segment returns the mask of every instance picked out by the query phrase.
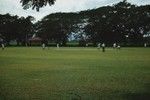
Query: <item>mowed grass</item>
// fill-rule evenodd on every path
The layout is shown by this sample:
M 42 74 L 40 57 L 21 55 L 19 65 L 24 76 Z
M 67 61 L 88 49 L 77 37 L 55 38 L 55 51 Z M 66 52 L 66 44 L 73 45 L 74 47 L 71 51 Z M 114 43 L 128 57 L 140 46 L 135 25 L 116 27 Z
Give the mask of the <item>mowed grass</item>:
M 40 48 L 36 47 L 7 47 L 4 51 L 0 50 L 0 100 L 146 100 L 150 99 L 150 48 L 123 48 L 120 50 L 114 50 L 110 48 L 107 48 L 105 53 L 95 48 L 61 48 L 59 49 L 55 48 L 51 48 L 44 50 Z

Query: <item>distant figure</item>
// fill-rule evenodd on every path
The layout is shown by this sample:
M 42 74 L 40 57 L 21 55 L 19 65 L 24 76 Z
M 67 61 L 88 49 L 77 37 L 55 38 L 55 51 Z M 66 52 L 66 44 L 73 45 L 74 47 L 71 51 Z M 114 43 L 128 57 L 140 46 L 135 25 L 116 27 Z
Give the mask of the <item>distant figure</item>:
M 1 37 L 0 39 L 0 43 L 3 51 L 5 48 L 4 41 Z
M 44 51 L 45 47 L 45 43 L 42 44 L 42 48 Z
M 122 47 L 119 45 L 118 44 L 117 49 L 120 49 Z
M 26 47 L 28 47 L 28 43 L 25 43 Z
M 147 47 L 147 43 L 144 43 L 144 47 Z
M 59 43 L 57 43 L 57 48 L 59 48 Z
M 98 43 L 97 48 L 98 49 L 100 49 L 101 43 Z
M 2 42 L 1 47 L 2 45 L 2 50 L 6 49 L 5 48 L 5 46 Z
M 86 47 L 88 47 L 88 43 L 86 43 Z
M 102 46 L 102 52 L 105 52 L 105 43 L 103 43 Z
M 117 45 L 116 44 L 115 42 L 113 45 L 113 49 L 115 49 Z

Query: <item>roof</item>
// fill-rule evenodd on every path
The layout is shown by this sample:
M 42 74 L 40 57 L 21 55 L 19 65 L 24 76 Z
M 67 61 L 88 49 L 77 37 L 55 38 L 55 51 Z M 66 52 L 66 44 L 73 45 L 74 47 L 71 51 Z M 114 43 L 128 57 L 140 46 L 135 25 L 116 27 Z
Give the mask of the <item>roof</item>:
M 28 39 L 30 40 L 28 41 L 41 41 L 43 40 L 39 37 L 33 37 Z

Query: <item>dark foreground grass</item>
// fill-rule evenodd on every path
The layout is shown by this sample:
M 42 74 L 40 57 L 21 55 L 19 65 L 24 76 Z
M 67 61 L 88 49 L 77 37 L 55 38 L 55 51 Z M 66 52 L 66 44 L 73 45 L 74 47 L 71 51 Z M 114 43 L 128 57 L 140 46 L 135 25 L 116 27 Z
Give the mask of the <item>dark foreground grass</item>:
M 50 48 L 46 50 L 42 50 L 41 48 L 18 48 L 7 48 L 4 51 L 0 51 L 0 100 L 146 100 L 150 99 L 150 48 L 123 48 L 120 50 L 107 49 L 105 53 L 99 51 L 95 48 L 62 48 L 58 49 L 54 48 Z

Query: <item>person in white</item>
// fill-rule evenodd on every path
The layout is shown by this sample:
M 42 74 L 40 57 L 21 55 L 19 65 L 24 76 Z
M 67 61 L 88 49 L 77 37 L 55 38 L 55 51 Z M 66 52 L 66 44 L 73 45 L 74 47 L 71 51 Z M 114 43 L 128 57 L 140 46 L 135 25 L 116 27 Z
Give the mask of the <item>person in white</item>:
M 105 43 L 103 43 L 102 46 L 102 52 L 105 52 Z
M 5 46 L 2 42 L 1 47 L 2 45 L 2 50 L 6 49 L 5 48 Z
M 122 47 L 119 45 L 118 44 L 117 49 L 120 49 Z
M 88 47 L 88 43 L 86 43 L 86 47 Z
M 97 48 L 100 49 L 101 43 L 98 43 Z
M 147 45 L 148 44 L 144 43 L 144 47 L 147 47 Z
M 57 48 L 59 48 L 59 43 L 57 43 Z
M 115 49 L 117 45 L 116 44 L 115 42 L 113 45 L 114 50 Z
M 42 48 L 44 51 L 45 47 L 45 43 L 42 44 Z

